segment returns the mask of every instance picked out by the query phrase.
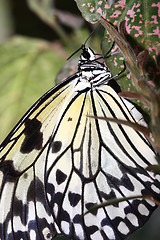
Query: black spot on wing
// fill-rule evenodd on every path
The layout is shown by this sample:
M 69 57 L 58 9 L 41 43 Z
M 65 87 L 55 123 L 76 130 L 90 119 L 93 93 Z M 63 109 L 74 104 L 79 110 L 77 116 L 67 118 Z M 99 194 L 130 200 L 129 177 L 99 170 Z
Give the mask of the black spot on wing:
M 58 185 L 62 184 L 66 179 L 67 177 L 67 175 L 62 172 L 62 171 L 58 169 L 56 172 L 56 180 Z
M 104 218 L 103 220 L 102 218 L 101 225 L 103 227 L 107 225 L 108 227 L 110 224 L 110 222 L 108 218 Z
M 34 198 L 35 192 L 35 184 L 34 180 L 32 181 L 31 182 L 28 189 L 27 196 L 27 200 L 30 201 L 34 201 L 35 197 Z
M 111 189 L 110 193 L 106 194 L 105 192 L 101 191 L 100 192 L 101 197 L 105 199 L 105 201 L 111 200 L 116 198 L 116 195 L 114 191 L 112 190 Z M 113 207 L 119 207 L 119 203 L 116 203 L 111 205 L 115 206 Z
M 42 124 L 41 122 L 36 119 L 27 119 L 25 123 L 25 127 L 24 132 L 25 138 L 22 144 L 20 149 L 21 153 L 25 154 L 26 153 L 30 153 L 33 149 L 40 150 L 42 147 L 43 139 L 43 135 L 40 131 Z
M 27 196 L 27 200 L 30 201 L 34 201 L 35 199 L 35 193 L 36 195 L 36 200 L 42 202 L 43 202 L 44 196 L 44 186 L 42 182 L 36 177 L 35 176 L 34 180 L 32 180 L 28 189 Z
M 72 118 L 70 117 L 69 116 L 68 121 L 72 121 Z
M 77 205 L 81 198 L 81 195 L 75 193 L 69 192 L 68 196 L 69 200 L 71 206 L 74 207 Z
M 90 210 L 90 213 L 96 216 L 97 214 L 98 209 L 91 210 L 93 209 L 91 208 L 94 208 L 97 204 L 91 202 L 89 203 L 88 203 L 84 206 L 86 207 L 89 212 Z
M 23 225 L 26 225 L 27 224 L 25 216 L 25 212 L 29 211 L 27 209 L 27 205 L 23 204 L 23 202 L 15 197 L 14 200 L 14 216 L 19 216 Z
M 28 178 L 28 174 L 26 173 L 24 173 L 23 176 L 24 179 L 27 179 Z
M 73 219 L 73 223 L 77 223 L 83 225 L 83 221 L 82 216 L 81 214 L 76 214 L 74 218 Z
M 59 217 L 60 221 L 65 221 L 69 223 L 71 223 L 71 221 L 69 213 L 62 208 L 61 207 L 60 215 L 60 219 Z
M 52 143 L 52 153 L 56 153 L 59 152 L 62 146 L 62 142 L 60 141 L 56 141 Z
M 0 165 L 0 169 L 6 176 L 7 174 L 7 178 L 6 181 L 15 182 L 15 181 L 20 175 L 22 173 L 16 170 L 15 169 L 13 163 L 13 161 L 11 160 L 6 160 L 8 161 L 3 161 Z
M 54 199 L 52 202 L 53 204 L 56 203 L 57 203 L 57 204 L 59 207 L 62 201 L 64 196 L 63 197 L 63 193 L 59 192 L 57 192 L 54 196 L 53 200 Z
M 89 227 L 87 227 L 87 233 L 89 236 L 97 232 L 98 231 L 99 231 L 98 227 L 94 225 L 93 225 Z M 107 240 L 107 239 L 106 238 L 106 240 Z

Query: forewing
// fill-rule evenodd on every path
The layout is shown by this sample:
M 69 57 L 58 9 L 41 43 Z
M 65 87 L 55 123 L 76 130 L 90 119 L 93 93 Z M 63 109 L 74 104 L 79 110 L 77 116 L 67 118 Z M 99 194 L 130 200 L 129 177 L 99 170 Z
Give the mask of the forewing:
M 58 228 L 55 226 L 53 217 L 47 203 L 44 180 L 45 167 L 47 151 L 54 128 L 58 120 L 58 117 L 62 107 L 67 98 L 69 93 L 72 92 L 73 84 L 70 84 L 70 79 L 67 79 L 66 81 L 47 92 L 42 98 L 38 100 L 24 116 L 0 146 L 1 151 L 0 156 L 1 161 L 0 166 L 0 228 L 0 239 L 3 240 L 16 239 L 14 240 L 23 239 L 37 240 L 44 239 L 52 239 L 57 233 Z

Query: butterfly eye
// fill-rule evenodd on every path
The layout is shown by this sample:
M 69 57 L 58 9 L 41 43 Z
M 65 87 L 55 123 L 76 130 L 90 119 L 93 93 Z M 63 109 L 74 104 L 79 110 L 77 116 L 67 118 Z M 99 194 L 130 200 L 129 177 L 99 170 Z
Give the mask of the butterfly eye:
M 84 49 L 82 55 L 84 59 L 89 60 L 91 56 L 89 52 L 88 53 L 88 49 Z

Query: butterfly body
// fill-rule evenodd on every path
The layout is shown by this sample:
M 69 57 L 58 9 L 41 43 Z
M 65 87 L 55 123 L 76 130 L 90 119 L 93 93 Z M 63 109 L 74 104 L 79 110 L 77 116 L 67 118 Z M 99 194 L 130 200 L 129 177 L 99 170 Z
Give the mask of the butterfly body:
M 110 206 L 99 208 L 88 214 L 84 215 L 87 210 L 94 206 L 115 198 L 127 197 L 144 194 L 152 194 L 156 200 L 160 200 L 159 176 L 144 170 L 150 164 L 156 164 L 155 153 L 147 139 L 142 134 L 127 126 L 100 120 L 88 116 L 98 116 L 135 122 L 137 121 L 132 113 L 133 105 L 119 96 L 115 90 L 110 86 L 111 73 L 105 65 L 96 60 L 94 52 L 89 48 L 82 51 L 77 72 L 49 91 L 37 101 L 20 121 L 4 141 L 1 146 L 0 181 L 0 240 L 7 240 L 27 239 L 36 240 L 51 240 L 58 234 L 62 233 L 72 239 L 89 240 L 99 240 L 103 239 L 116 240 L 123 239 L 144 224 L 155 208 L 154 202 L 144 199 L 137 199 L 121 202 Z M 143 117 L 136 109 L 135 114 L 139 120 Z

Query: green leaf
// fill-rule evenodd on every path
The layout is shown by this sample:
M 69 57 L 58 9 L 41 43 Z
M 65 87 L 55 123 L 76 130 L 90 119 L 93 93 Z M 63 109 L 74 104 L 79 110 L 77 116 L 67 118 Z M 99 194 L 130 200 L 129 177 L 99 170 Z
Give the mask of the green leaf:
M 160 50 L 160 46 L 159 42 L 160 34 L 159 24 L 160 18 L 159 9 L 159 5 L 155 3 L 151 0 L 141 1 L 143 0 L 127 0 L 125 7 L 121 4 L 115 4 L 112 8 L 108 9 L 107 13 L 109 21 L 115 25 L 119 24 L 122 20 L 126 20 L 126 28 L 128 35 L 129 33 L 128 40 L 136 54 L 144 49 L 148 50 L 149 54 L 150 54 L 149 58 L 149 62 L 146 70 L 147 74 L 147 78 L 150 84 L 154 86 L 157 82 L 158 87 L 160 86 L 159 79 L 159 70 L 160 66 L 158 62 L 158 53 Z M 111 36 L 106 35 L 106 38 L 104 43 L 104 47 L 108 49 L 110 45 L 107 43 Z M 135 89 L 129 84 L 133 84 L 129 80 L 127 85 L 129 85 L 125 89 L 129 88 L 130 90 Z M 120 66 L 122 62 L 118 56 L 115 62 Z M 129 73 L 127 77 L 130 80 Z M 113 67 L 115 69 L 115 63 Z
M 31 39 L 27 38 L 15 37 L 8 42 L 0 46 L 0 73 L 0 117 L 1 133 L 0 140 L 2 141 L 5 136 L 12 128 L 19 119 L 32 104 L 43 94 L 48 90 L 55 85 L 55 78 L 58 71 L 65 61 L 64 59 L 58 52 L 50 43 L 43 41 Z
M 87 21 L 93 24 L 100 20 L 100 17 L 103 16 L 105 17 L 106 15 L 106 1 L 104 0 L 75 0 L 79 9 L 82 13 L 82 15 L 86 20 Z

